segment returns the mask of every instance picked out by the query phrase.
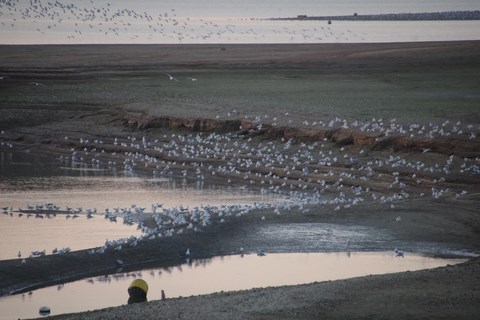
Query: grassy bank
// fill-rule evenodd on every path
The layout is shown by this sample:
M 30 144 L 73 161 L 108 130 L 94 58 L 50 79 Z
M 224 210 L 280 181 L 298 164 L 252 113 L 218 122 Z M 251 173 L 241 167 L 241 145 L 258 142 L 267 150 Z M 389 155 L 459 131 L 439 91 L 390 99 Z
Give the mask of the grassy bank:
M 119 107 L 145 111 L 157 115 L 216 117 L 226 118 L 234 109 L 242 116 L 258 116 L 266 114 L 279 117 L 290 110 L 294 112 L 290 118 L 298 121 L 337 117 L 362 120 L 378 117 L 389 119 L 394 118 L 405 122 L 455 120 L 479 122 L 478 106 L 480 101 L 480 42 L 452 42 L 448 43 L 329 45 L 297 45 L 163 46 L 34 46 L 2 47 L 0 58 L 0 73 L 7 78 L 0 81 L 0 108 L 71 110 Z M 173 74 L 178 81 L 169 80 L 167 73 Z

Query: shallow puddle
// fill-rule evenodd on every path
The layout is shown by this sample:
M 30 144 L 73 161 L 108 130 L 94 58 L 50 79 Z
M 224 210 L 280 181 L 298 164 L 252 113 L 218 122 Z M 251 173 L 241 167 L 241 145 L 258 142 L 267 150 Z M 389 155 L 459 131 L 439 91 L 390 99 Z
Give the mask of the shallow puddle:
M 195 260 L 177 267 L 157 269 L 148 269 L 136 272 L 115 274 L 86 279 L 36 290 L 32 292 L 0 298 L 1 319 L 13 319 L 39 316 L 39 308 L 43 306 L 51 307 L 51 315 L 85 311 L 127 304 L 128 297 L 127 288 L 134 279 L 142 277 L 149 285 L 148 300 L 157 300 L 161 298 L 161 291 L 164 290 L 167 298 L 205 294 L 222 291 L 232 291 L 263 287 L 302 284 L 318 281 L 334 280 L 374 274 L 380 274 L 433 268 L 463 262 L 465 259 L 440 259 L 407 252 L 404 257 L 398 257 L 392 252 L 358 252 L 356 253 L 300 253 L 255 255 L 255 254 L 218 257 L 206 260 Z

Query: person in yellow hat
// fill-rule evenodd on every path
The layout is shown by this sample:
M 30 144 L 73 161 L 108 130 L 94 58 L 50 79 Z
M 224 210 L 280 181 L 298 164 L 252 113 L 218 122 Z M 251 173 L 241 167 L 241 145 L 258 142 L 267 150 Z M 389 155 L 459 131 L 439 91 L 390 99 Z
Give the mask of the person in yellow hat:
M 129 299 L 128 300 L 128 304 L 143 302 L 147 302 L 148 284 L 142 279 L 135 279 L 130 285 L 128 288 Z

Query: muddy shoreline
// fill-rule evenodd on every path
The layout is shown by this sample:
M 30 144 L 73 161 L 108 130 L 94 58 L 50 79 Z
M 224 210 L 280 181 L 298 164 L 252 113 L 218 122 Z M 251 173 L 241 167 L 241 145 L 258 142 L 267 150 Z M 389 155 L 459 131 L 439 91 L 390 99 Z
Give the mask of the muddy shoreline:
M 68 48 L 78 53 L 91 52 L 74 61 L 68 51 L 55 46 L 35 47 L 46 54 L 42 60 L 28 47 L 6 47 L 2 54 L 14 58 L 0 62 L 0 72 L 10 77 L 0 87 L 5 94 L 0 100 L 2 153 L 14 148 L 71 157 L 73 148 L 80 156 L 91 157 L 94 149 L 104 149 L 101 161 L 126 160 L 117 154 L 140 152 L 128 139 L 132 136 L 148 136 L 149 141 L 158 140 L 158 146 L 169 143 L 172 136 L 181 137 L 175 142 L 181 146 L 183 137 L 199 135 L 205 138 L 214 133 L 225 140 L 220 155 L 200 155 L 194 159 L 146 148 L 141 153 L 167 163 L 174 176 L 182 170 L 194 170 L 200 161 L 213 167 L 223 168 L 231 156 L 230 148 L 245 146 L 240 158 L 262 164 L 248 170 L 240 166 L 235 171 L 218 173 L 205 179 L 243 184 L 245 174 L 249 174 L 249 187 L 259 190 L 272 174 L 279 178 L 269 181 L 272 188 L 291 188 L 301 191 L 322 187 L 316 182 L 323 180 L 326 198 L 338 196 L 340 190 L 353 198 L 360 187 L 364 201 L 358 204 L 312 204 L 305 208 L 295 207 L 278 216 L 270 209 L 257 209 L 239 218 L 232 218 L 223 223 L 217 221 L 201 232 L 193 232 L 166 238 L 142 241 L 137 247 L 91 255 L 86 251 L 30 259 L 23 265 L 20 259 L 0 261 L 0 293 L 22 292 L 43 286 L 116 271 L 115 259 L 125 261 L 124 270 L 174 265 L 183 262 L 182 252 L 190 247 L 193 259 L 238 253 L 240 246 L 252 253 L 262 249 L 267 252 L 386 251 L 399 247 L 404 250 L 442 256 L 473 255 L 480 253 L 480 198 L 478 173 L 461 171 L 462 160 L 473 170 L 480 148 L 479 137 L 471 138 L 469 123 L 477 129 L 479 118 L 468 99 L 441 101 L 449 107 L 463 102 L 458 127 L 443 112 L 432 114 L 433 120 L 456 134 L 427 137 L 417 127 L 408 134 L 402 132 L 412 124 L 408 115 L 394 123 L 379 111 L 373 117 L 385 116 L 385 129 L 394 128 L 389 134 L 371 129 L 371 120 L 359 119 L 364 125 L 351 126 L 357 115 L 339 109 L 337 114 L 324 110 L 303 108 L 301 100 L 298 109 L 283 104 L 274 109 L 235 97 L 226 97 L 243 103 L 226 110 L 225 100 L 212 101 L 209 95 L 198 100 L 192 87 L 187 92 L 164 79 L 166 70 L 186 76 L 193 73 L 206 77 L 214 70 L 212 78 L 224 74 L 231 80 L 233 70 L 259 76 L 267 70 L 276 70 L 275 81 L 304 81 L 305 86 L 314 77 L 333 79 L 352 82 L 365 72 L 370 75 L 367 83 L 381 78 L 403 87 L 423 104 L 423 97 L 415 91 L 416 80 L 432 83 L 440 71 L 458 70 L 444 86 L 454 85 L 464 70 L 480 69 L 478 42 L 460 42 L 454 46 L 450 43 L 386 44 L 371 45 L 229 46 L 223 51 L 217 46 L 145 46 L 143 52 L 134 46 L 83 46 Z M 359 318 L 364 317 L 397 318 L 439 318 L 445 315 L 468 319 L 478 316 L 480 294 L 473 284 L 478 283 L 478 258 L 468 263 L 440 269 L 289 287 L 259 289 L 147 303 L 147 307 L 129 306 L 60 317 L 64 319 L 90 318 L 94 319 L 125 318 L 186 318 L 185 307 L 199 310 L 198 318 L 259 319 Z M 247 152 L 263 145 L 282 150 L 286 159 L 294 158 L 309 145 L 315 145 L 315 153 L 331 151 L 338 160 L 331 165 L 304 162 L 309 174 L 297 169 L 272 168 L 265 165 L 262 152 Z M 294 226 L 313 236 L 324 228 L 326 223 L 355 230 L 361 235 L 348 242 L 334 234 L 324 241 L 309 242 L 266 230 L 280 230 Z M 375 169 L 375 175 L 360 177 L 368 163 L 395 158 L 391 165 Z M 348 119 L 349 129 L 344 128 L 346 119 L 331 128 L 326 124 L 339 115 Z M 432 170 L 419 170 L 397 164 L 420 163 L 431 166 Z M 403 196 L 384 202 L 372 199 L 366 189 L 384 198 Z M 478 82 L 469 77 L 465 90 L 479 90 Z M 455 156 L 447 170 L 435 170 L 435 164 L 448 163 L 451 155 Z M 151 95 L 152 82 L 163 89 L 158 96 Z M 27 87 L 31 81 L 45 82 L 45 88 Z M 312 116 L 325 122 L 323 126 L 312 127 Z M 138 97 L 122 96 L 129 91 L 141 90 Z M 351 177 L 352 168 L 361 169 L 356 177 Z M 407 185 L 408 197 L 402 191 L 401 182 Z M 417 117 L 428 119 L 428 110 Z M 156 168 L 145 166 L 146 175 Z M 418 67 L 427 75 L 415 74 Z M 119 59 L 106 59 L 116 53 Z M 399 66 L 407 68 L 399 75 Z M 77 89 L 66 86 L 71 81 Z M 291 139 L 291 149 L 284 148 Z M 123 144 L 113 143 L 117 137 Z M 278 94 L 273 89 L 271 99 Z
M 167 267 L 181 264 L 185 262 L 184 252 L 188 247 L 192 253 L 191 259 L 206 259 L 216 256 L 239 254 L 240 248 L 244 248 L 246 253 L 255 253 L 261 250 L 271 253 L 294 252 L 350 252 L 373 251 L 391 251 L 395 248 L 399 247 L 408 252 L 414 252 L 444 258 L 470 258 L 479 254 L 478 249 L 470 240 L 468 235 L 438 235 L 422 234 L 425 225 L 416 226 L 412 223 L 405 223 L 401 226 L 394 222 L 395 216 L 389 217 L 387 221 L 380 221 L 379 216 L 370 214 L 371 207 L 362 207 L 344 216 L 334 216 L 322 208 L 312 208 L 313 213 L 307 215 L 294 211 L 280 218 L 268 216 L 269 210 L 255 212 L 248 217 L 232 220 L 225 224 L 216 224 L 208 230 L 170 238 L 142 241 L 134 248 L 125 247 L 122 251 L 109 250 L 102 254 L 90 255 L 87 250 L 76 251 L 61 255 L 51 255 L 29 259 L 24 266 L 20 259 L 0 261 L 2 268 L 2 294 L 14 294 L 27 292 L 34 289 L 104 274 L 115 273 L 120 267 L 114 262 L 118 259 L 124 261 L 121 271 L 133 271 L 153 267 Z M 301 232 L 303 237 L 308 238 L 322 233 L 325 229 L 338 228 L 332 236 L 312 243 L 304 240 L 285 236 L 281 231 L 295 227 Z M 447 211 L 448 203 L 438 204 L 430 209 L 433 212 L 442 208 L 446 214 L 469 209 L 455 205 Z M 406 217 L 416 205 L 410 204 L 395 213 Z M 348 239 L 335 235 L 337 232 L 356 234 Z M 261 216 L 270 217 L 261 223 Z

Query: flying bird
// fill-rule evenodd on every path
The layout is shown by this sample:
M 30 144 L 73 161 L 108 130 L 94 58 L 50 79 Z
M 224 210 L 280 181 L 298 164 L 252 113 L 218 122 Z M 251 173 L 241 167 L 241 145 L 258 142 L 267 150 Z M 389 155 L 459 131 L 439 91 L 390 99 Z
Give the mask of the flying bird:
M 167 73 L 165 73 L 169 76 L 169 80 L 176 81 L 180 81 L 171 75 L 172 74 Z

